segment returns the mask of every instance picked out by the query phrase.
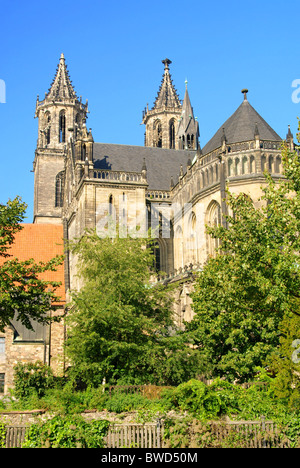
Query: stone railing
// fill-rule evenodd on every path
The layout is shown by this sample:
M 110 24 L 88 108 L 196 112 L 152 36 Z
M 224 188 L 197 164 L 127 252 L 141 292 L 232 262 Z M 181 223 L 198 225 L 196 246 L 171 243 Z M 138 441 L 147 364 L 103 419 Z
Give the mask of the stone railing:
M 146 192 L 146 198 L 153 200 L 168 200 L 172 197 L 171 196 L 170 192 L 166 191 L 152 190 Z
M 202 271 L 203 266 L 199 263 L 195 263 L 195 264 L 190 263 L 189 265 L 185 265 L 185 266 L 174 270 L 167 274 L 162 272 L 161 273 L 157 275 L 153 275 L 151 278 L 151 283 L 154 284 L 160 282 L 168 282 L 177 279 L 185 278 L 194 274 L 200 271 Z
M 138 183 L 136 184 L 144 183 L 147 181 L 146 180 L 143 175 L 143 174 L 135 172 L 115 171 L 106 170 L 100 169 L 94 169 L 93 171 L 95 180 L 96 179 L 100 179 L 102 181 L 114 182 L 118 183 L 122 182 L 129 183 Z

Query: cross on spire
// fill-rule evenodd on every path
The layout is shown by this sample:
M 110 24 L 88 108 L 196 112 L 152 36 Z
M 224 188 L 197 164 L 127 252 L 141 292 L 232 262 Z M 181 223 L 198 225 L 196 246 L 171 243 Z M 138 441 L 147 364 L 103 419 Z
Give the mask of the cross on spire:
M 167 58 L 163 60 L 162 59 L 162 63 L 165 65 L 165 69 L 169 69 L 169 65 L 173 62 Z

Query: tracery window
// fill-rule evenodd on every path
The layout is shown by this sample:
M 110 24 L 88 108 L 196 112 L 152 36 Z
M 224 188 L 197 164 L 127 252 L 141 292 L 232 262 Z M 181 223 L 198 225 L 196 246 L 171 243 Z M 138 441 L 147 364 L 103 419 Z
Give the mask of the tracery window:
M 65 111 L 61 111 L 59 115 L 59 143 L 65 143 L 66 141 L 66 120 Z
M 170 122 L 169 131 L 170 149 L 175 149 L 175 123 L 173 118 Z
M 217 227 L 221 225 L 221 208 L 218 202 L 214 201 L 212 201 L 208 207 L 206 216 L 207 222 L 207 224 L 212 227 Z M 219 247 L 219 239 L 216 239 L 209 235 L 208 236 L 208 253 L 210 256 L 214 256 L 216 252 L 216 251 Z
M 46 121 L 46 127 L 45 132 L 46 144 L 48 145 L 50 144 L 51 136 L 51 116 L 49 112 L 47 112 L 45 117 Z
M 56 175 L 55 190 L 55 207 L 62 207 L 63 205 L 63 193 L 64 175 L 64 171 L 61 172 Z
M 160 120 L 157 120 L 154 124 L 154 146 L 162 148 L 162 126 Z

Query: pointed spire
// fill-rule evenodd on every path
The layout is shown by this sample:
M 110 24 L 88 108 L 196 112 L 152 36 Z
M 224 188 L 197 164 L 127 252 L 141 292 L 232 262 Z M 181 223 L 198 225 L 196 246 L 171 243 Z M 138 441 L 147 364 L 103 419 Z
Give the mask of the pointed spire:
M 288 144 L 291 151 L 293 151 L 295 146 L 294 143 L 294 138 L 290 128 L 290 125 L 288 125 L 288 132 L 286 136 L 286 140 Z
M 288 140 L 293 140 L 293 135 L 290 128 L 290 125 L 288 125 L 288 132 L 286 138 Z
M 153 108 L 156 109 L 166 107 L 177 108 L 181 108 L 179 97 L 175 88 L 172 81 L 169 69 L 169 65 L 173 62 L 167 58 L 161 61 L 164 65 L 164 73 L 161 85 L 156 99 Z
M 182 106 L 182 112 L 181 117 L 179 121 L 178 128 L 178 138 L 184 138 L 185 142 L 188 143 L 188 134 L 189 137 L 193 136 L 194 142 L 189 149 L 198 149 L 199 129 L 198 119 L 194 117 L 193 109 L 191 104 L 187 87 L 187 79 L 185 82 L 186 87 L 185 94 Z
M 225 132 L 225 128 L 223 128 L 223 130 L 221 140 L 221 145 L 226 144 L 227 142 L 227 140 Z
M 147 171 L 146 161 L 144 157 L 143 159 L 143 162 L 142 171 Z
M 60 57 L 60 60 L 58 65 L 56 74 L 49 90 L 46 94 L 45 99 L 56 101 L 63 101 L 78 100 L 74 89 L 71 82 L 65 61 L 63 52 Z

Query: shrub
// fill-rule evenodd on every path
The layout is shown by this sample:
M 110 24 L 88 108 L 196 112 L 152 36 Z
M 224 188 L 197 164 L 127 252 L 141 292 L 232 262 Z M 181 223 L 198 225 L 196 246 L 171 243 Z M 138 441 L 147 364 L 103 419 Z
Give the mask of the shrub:
M 63 417 L 60 415 L 40 424 L 31 425 L 27 432 L 23 448 L 104 448 L 104 438 L 107 433 L 109 426 L 109 422 L 105 420 L 95 420 L 91 422 L 86 422 L 81 416 L 75 415 Z
M 5 448 L 6 440 L 6 425 L 4 423 L 0 422 L 0 448 Z
M 139 394 L 128 394 L 119 392 L 115 394 L 105 402 L 105 407 L 107 410 L 112 412 L 119 413 L 136 410 L 141 408 L 146 409 L 150 407 L 153 403 L 148 399 Z
M 32 393 L 36 393 L 38 397 L 42 397 L 45 393 L 46 389 L 53 388 L 55 381 L 52 371 L 50 367 L 40 362 L 33 363 L 24 363 L 26 364 L 18 363 L 14 368 L 14 381 L 15 389 L 14 391 L 17 398 L 24 398 L 29 397 Z

